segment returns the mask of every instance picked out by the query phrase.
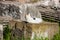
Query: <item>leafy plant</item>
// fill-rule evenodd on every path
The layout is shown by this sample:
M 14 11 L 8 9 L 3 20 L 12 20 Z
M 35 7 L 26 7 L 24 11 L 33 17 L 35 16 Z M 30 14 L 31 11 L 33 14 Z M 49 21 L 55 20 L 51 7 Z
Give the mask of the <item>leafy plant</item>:
M 10 40 L 10 30 L 8 25 L 6 25 L 5 29 L 4 27 L 3 36 L 3 40 Z
M 33 40 L 49 40 L 46 36 L 46 38 L 41 37 L 37 37 L 36 34 Z
M 55 35 L 54 36 L 52 40 L 60 40 L 60 34 L 58 33 Z

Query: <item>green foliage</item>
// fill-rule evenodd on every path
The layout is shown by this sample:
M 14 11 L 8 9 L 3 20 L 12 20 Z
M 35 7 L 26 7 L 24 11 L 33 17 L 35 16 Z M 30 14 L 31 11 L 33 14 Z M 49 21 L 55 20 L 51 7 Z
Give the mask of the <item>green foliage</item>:
M 4 29 L 3 33 L 3 37 L 4 39 L 2 40 L 10 40 L 10 30 L 8 25 L 6 25 L 6 27 Z
M 60 40 L 60 34 L 58 33 L 55 35 L 54 36 L 52 40 Z
M 38 38 L 37 37 L 32 40 L 50 40 L 47 38 L 42 38 L 44 37 Z
M 36 34 L 33 40 L 50 40 L 48 38 L 38 37 L 37 38 Z

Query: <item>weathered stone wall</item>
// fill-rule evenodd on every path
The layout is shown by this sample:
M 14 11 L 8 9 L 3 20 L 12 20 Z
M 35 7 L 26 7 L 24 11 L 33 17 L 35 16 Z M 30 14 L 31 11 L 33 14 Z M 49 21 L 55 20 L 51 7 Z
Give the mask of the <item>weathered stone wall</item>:
M 36 35 L 38 36 L 36 37 L 41 37 L 41 36 L 45 38 L 46 37 L 50 38 L 49 39 L 53 37 L 53 35 L 54 35 L 59 32 L 59 27 L 58 23 L 50 22 L 45 22 L 38 24 L 32 24 L 24 22 L 17 22 L 15 27 L 14 25 L 13 27 L 13 24 L 16 22 L 11 22 L 11 25 L 12 29 L 16 30 L 15 32 L 19 33 L 17 34 L 13 33 L 18 36 L 19 35 L 26 37 L 24 38 L 29 38 L 33 39 L 35 34 Z M 20 33 L 17 29 L 21 30 Z M 14 28 L 16 27 L 16 29 Z M 13 30 L 12 32 L 14 32 Z
M 20 5 L 22 5 L 22 4 L 20 4 L 19 2 L 1 2 L 0 7 L 1 9 L 0 10 L 2 11 L 0 12 L 1 13 L 0 16 L 4 16 L 4 17 L 0 17 L 1 19 L 0 20 L 5 20 L 6 19 L 6 20 L 14 20 L 14 19 L 19 19 L 20 20 L 21 19 L 21 15 L 23 16 L 28 13 L 27 12 L 22 14 L 22 15 L 20 11 L 20 8 L 19 7 L 20 7 Z M 42 5 L 39 6 L 36 6 L 37 8 L 40 12 L 42 16 L 42 19 L 51 20 L 51 21 L 59 22 L 60 21 L 60 8 L 57 7 L 57 8 L 54 8 L 54 7 L 48 6 L 47 7 Z M 25 8 L 26 5 L 23 5 L 23 9 Z M 33 6 L 34 7 L 32 3 L 30 6 Z M 9 4 L 12 4 L 12 5 L 9 5 Z M 4 7 L 6 8 L 4 9 Z M 32 8 L 30 10 L 32 10 Z M 25 12 L 25 10 L 23 10 Z M 6 15 L 8 15 L 7 17 Z M 23 19 L 25 19 L 25 17 Z M 36 10 L 33 10 L 36 11 Z M 13 14 L 13 13 L 15 13 Z M 15 16 L 17 16 L 15 17 Z M 7 4 L 8 3 L 8 4 Z M 29 4 L 28 5 L 29 5 Z M 9 6 L 8 5 L 9 5 Z M 22 7 L 22 6 L 21 7 Z M 21 8 L 22 9 L 22 8 Z M 34 13 L 33 14 L 34 14 Z M 36 14 L 35 14 L 36 15 Z M 36 17 L 36 16 L 35 17 Z M 25 20 L 24 20 L 25 21 Z
M 51 20 L 50 21 L 60 22 L 60 9 L 58 8 L 56 8 L 48 6 L 49 7 L 43 6 L 37 6 L 37 7 L 41 14 L 43 19 L 47 20 L 47 21 Z
M 54 22 L 43 22 L 39 24 L 31 24 L 31 23 L 27 23 L 27 22 L 16 22 L 16 21 L 12 21 L 12 20 L 9 23 L 10 24 L 10 29 L 11 29 L 11 36 L 12 36 L 12 38 L 10 38 L 14 40 L 14 36 L 17 36 L 18 38 L 24 36 L 25 38 L 32 37 L 31 39 L 33 39 L 34 37 L 33 35 L 35 35 L 36 33 L 37 37 L 41 37 L 37 35 L 45 36 L 46 37 L 48 36 L 50 38 L 50 37 L 53 37 L 53 35 L 59 31 L 59 26 L 58 23 L 54 23 Z M 46 20 L 47 12 L 49 17 L 48 18 L 50 18 L 53 13 L 56 15 L 57 15 L 57 21 L 59 21 L 60 20 L 60 17 L 58 15 L 59 13 L 58 14 L 54 12 L 57 12 L 57 10 L 53 8 L 53 9 L 50 8 L 50 7 L 48 7 L 46 8 L 42 6 L 42 8 L 40 7 L 41 10 L 40 11 L 41 13 L 44 13 L 44 14 L 42 14 L 43 16 L 42 16 L 42 19 L 44 17 Z M 53 19 L 55 20 L 56 17 L 53 15 L 54 17 L 52 18 Z M 51 10 L 48 10 L 48 8 Z M 12 9 L 14 9 L 14 7 Z M 44 10 L 43 12 L 42 10 Z M 4 6 L 3 6 L 4 7 Z M 60 9 L 59 9 L 60 10 Z M 3 10 L 2 10 L 3 11 Z M 19 10 L 18 10 L 19 11 Z M 53 10 L 53 11 L 52 10 Z M 4 12 L 5 12 L 5 11 Z M 52 13 L 52 14 L 51 14 Z M 51 15 L 50 15 L 51 14 Z M 46 35 L 45 35 L 46 34 Z
M 45 38 L 45 37 L 52 38 L 54 34 L 58 33 L 59 31 L 59 27 L 58 23 L 48 22 L 44 22 L 40 24 L 33 24 L 31 25 L 32 29 L 32 34 L 36 35 L 35 34 L 38 36 L 36 37 L 41 37 L 41 36 Z M 33 35 L 32 37 L 34 37 Z

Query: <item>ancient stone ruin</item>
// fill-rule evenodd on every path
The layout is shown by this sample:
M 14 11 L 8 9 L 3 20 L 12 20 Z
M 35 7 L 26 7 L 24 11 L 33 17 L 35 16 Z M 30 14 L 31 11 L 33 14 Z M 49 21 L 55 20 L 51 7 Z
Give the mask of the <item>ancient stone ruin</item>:
M 22 40 L 22 36 L 23 38 L 24 36 L 25 40 L 28 40 L 29 37 L 30 39 L 33 40 L 35 35 L 39 38 L 40 36 L 41 38 L 41 36 L 45 38 L 46 37 L 48 37 L 50 40 L 53 36 L 54 35 L 59 32 L 59 24 L 58 24 L 60 21 L 60 15 L 59 17 L 60 13 L 60 11 L 59 13 L 60 9 L 58 8 L 53 7 L 49 6 L 45 6 L 41 5 L 36 6 L 35 4 L 22 4 L 18 2 L 9 2 L 5 1 L 7 2 L 0 2 L 0 21 L 1 27 L 0 25 L 1 29 L 1 32 L 2 30 L 1 34 L 5 32 L 2 31 L 4 30 L 3 27 L 4 29 L 6 25 L 9 25 L 9 29 L 11 29 L 10 33 L 11 33 L 10 37 L 11 36 L 10 40 L 15 40 L 16 37 L 18 39 L 16 40 L 21 39 Z M 3 38 L 0 39 L 3 40 Z M 4 36 L 3 34 L 2 37 Z

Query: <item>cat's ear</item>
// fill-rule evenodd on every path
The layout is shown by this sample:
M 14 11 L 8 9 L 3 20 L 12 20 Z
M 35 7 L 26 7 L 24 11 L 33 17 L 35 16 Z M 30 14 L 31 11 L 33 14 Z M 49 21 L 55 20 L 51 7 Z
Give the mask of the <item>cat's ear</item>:
M 27 16 L 30 16 L 30 14 L 27 14 Z
M 30 16 L 30 14 L 27 15 Z

